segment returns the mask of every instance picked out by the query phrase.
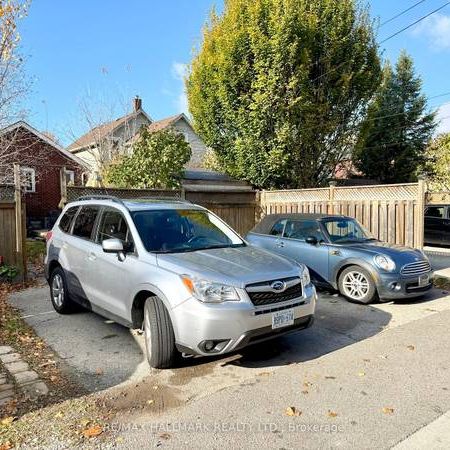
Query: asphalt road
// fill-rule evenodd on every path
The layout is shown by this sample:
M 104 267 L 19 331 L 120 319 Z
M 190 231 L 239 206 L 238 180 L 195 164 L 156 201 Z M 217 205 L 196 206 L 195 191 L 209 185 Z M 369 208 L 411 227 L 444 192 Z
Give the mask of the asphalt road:
M 322 293 L 319 298 L 315 325 L 308 330 L 250 348 L 239 354 L 213 359 L 189 359 L 184 367 L 163 371 L 149 369 L 143 357 L 141 337 L 118 325 L 89 312 L 61 316 L 52 311 L 47 286 L 22 292 L 12 297 L 12 303 L 22 310 L 23 316 L 65 361 L 71 372 L 90 392 L 115 387 L 108 392 L 128 390 L 128 400 L 116 407 L 123 410 L 123 418 L 116 424 L 112 425 L 126 448 L 145 448 L 154 446 L 204 448 L 254 448 L 264 446 L 279 448 L 350 448 L 388 448 L 450 409 L 450 361 L 448 324 L 450 319 L 450 298 L 436 289 L 423 300 L 363 306 L 348 303 L 339 296 Z M 287 417 L 284 410 L 291 405 L 301 411 L 300 416 Z

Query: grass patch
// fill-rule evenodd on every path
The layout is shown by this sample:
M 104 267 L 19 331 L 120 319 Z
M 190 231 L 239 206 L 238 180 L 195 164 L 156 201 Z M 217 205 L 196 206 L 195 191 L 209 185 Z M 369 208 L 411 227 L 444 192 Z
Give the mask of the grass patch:
M 46 252 L 46 246 L 45 242 L 38 240 L 33 240 L 27 239 L 26 244 L 27 258 L 32 261 L 35 261 L 36 259 L 43 260 L 44 257 Z

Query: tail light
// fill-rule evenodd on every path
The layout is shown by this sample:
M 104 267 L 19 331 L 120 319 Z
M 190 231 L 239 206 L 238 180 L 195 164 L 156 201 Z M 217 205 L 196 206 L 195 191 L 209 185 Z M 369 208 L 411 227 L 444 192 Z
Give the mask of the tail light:
M 51 230 L 47 232 L 46 237 L 46 242 L 47 242 L 51 239 L 53 234 Z

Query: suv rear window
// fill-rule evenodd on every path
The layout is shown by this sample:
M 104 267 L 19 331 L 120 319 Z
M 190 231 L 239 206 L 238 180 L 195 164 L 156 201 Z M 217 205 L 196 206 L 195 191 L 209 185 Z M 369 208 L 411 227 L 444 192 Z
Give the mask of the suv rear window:
M 65 213 L 60 220 L 59 225 L 59 227 L 63 232 L 67 233 L 70 231 L 70 227 L 73 219 L 75 215 L 78 210 L 78 207 L 70 207 Z
M 73 235 L 87 239 L 91 239 L 91 237 L 95 222 L 99 211 L 99 207 L 83 206 L 80 212 L 76 217 L 72 233 Z

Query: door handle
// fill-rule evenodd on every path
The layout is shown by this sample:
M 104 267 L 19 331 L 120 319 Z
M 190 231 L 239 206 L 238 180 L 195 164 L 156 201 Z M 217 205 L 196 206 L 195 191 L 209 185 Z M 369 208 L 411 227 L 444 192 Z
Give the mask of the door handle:
M 284 242 L 280 241 L 282 242 L 278 242 L 277 241 L 276 246 L 280 248 L 284 247 L 285 243 L 284 245 Z
M 97 258 L 96 254 L 92 252 L 90 252 L 88 256 L 88 259 L 91 261 L 95 261 Z

